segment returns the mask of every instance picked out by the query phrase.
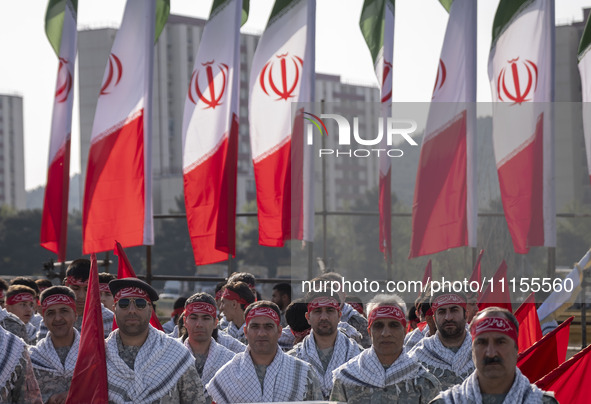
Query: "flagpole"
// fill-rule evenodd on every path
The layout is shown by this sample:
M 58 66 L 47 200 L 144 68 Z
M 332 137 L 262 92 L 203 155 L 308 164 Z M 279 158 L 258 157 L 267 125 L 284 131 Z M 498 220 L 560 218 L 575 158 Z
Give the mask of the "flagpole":
M 326 265 L 327 259 L 327 228 L 326 193 L 326 159 L 322 159 L 322 210 L 323 232 L 323 260 Z M 321 101 L 321 114 L 325 113 L 325 101 L 323 98 Z M 321 136 L 322 145 L 322 149 L 326 148 L 326 144 L 325 136 Z

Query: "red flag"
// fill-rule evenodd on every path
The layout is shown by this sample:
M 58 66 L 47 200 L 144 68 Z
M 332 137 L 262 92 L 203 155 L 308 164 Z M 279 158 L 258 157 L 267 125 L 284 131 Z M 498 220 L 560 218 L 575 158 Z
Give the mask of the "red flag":
M 101 304 L 100 297 L 96 254 L 91 254 L 91 266 L 81 331 L 81 336 L 76 364 L 66 403 L 108 403 L 107 369 Z
M 574 317 L 570 317 L 551 332 L 546 335 L 524 352 L 519 355 L 517 365 L 523 374 L 533 383 L 557 367 L 565 361 L 569 338 L 570 325 Z
M 115 240 L 115 245 L 114 254 L 119 257 L 118 264 L 117 280 L 118 279 L 126 278 L 130 277 L 137 278 L 137 277 L 120 243 Z M 150 321 L 151 325 L 159 330 L 163 331 L 163 329 L 154 310 L 153 309 Z M 113 322 L 113 330 L 117 329 L 116 319 L 114 317 Z
M 518 348 L 519 352 L 523 352 L 526 350 L 536 342 L 542 338 L 543 336 L 535 305 L 535 296 L 533 291 L 524 302 L 519 307 L 514 313 L 519 323 L 519 327 Z
M 419 291 L 419 297 L 422 293 L 426 288 L 427 284 L 432 278 L 432 262 L 430 258 L 426 266 L 422 280 L 422 289 L 423 290 Z
M 479 254 L 476 261 L 472 274 L 470 278 L 469 283 L 470 284 L 473 282 L 477 282 L 479 286 L 478 291 L 478 299 L 480 299 L 482 294 L 480 290 L 482 280 L 481 271 L 481 260 L 484 253 L 484 250 L 480 250 Z
M 482 295 L 479 300 L 478 305 L 480 311 L 488 307 L 494 306 L 504 308 L 512 312 L 512 308 L 509 287 L 507 280 L 507 266 L 504 260 L 503 260 L 487 289 Z
M 591 383 L 589 383 L 589 372 L 591 372 L 591 346 L 588 346 L 579 352 L 567 361 L 535 383 L 541 389 L 547 391 L 553 391 L 557 400 L 562 403 L 581 403 L 588 402 L 591 395 Z
M 121 25 L 115 38 L 103 77 L 103 83 L 98 99 L 93 126 L 87 166 L 83 208 L 83 253 L 111 250 L 113 239 L 118 238 L 125 247 L 153 244 L 151 127 L 152 123 L 151 93 L 154 41 L 155 1 L 128 0 Z

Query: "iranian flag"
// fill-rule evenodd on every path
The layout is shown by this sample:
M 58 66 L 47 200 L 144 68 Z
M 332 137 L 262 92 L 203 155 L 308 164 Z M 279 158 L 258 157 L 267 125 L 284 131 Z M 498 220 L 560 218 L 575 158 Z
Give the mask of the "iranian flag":
M 452 0 L 454 2 L 442 1 L 449 11 L 449 18 L 441 54 L 418 165 L 413 204 L 411 245 L 409 259 L 463 246 L 476 247 L 477 202 L 476 193 L 476 167 L 475 163 L 476 145 L 475 127 L 476 117 L 475 103 L 476 99 L 476 2 L 472 0 Z
M 578 67 L 580 72 L 582 93 L 583 109 L 583 122 L 585 142 L 588 167 L 588 171 L 591 181 L 591 14 L 587 21 L 580 43 L 578 53 Z
M 386 118 L 390 116 L 392 97 L 392 77 L 394 34 L 394 0 L 365 0 L 360 19 L 360 25 L 362 33 L 369 48 L 374 64 L 375 71 L 380 87 L 380 99 L 381 103 L 380 114 L 385 125 Z M 379 209 L 380 215 L 379 222 L 380 226 L 379 235 L 380 250 L 389 263 L 392 259 L 391 230 L 391 161 L 389 156 L 381 154 L 379 158 Z M 387 144 L 386 136 L 383 136 L 380 148 L 386 148 Z
M 128 0 L 120 27 L 107 62 L 94 119 L 89 154 L 83 206 L 83 254 L 110 250 L 116 238 L 123 247 L 153 244 L 152 182 L 151 165 L 151 91 L 156 12 L 156 0 Z M 157 20 L 161 23 L 167 19 L 160 15 Z
M 235 255 L 236 182 L 238 142 L 240 71 L 240 32 L 242 9 L 242 0 L 214 1 L 209 19 L 204 29 L 191 78 L 186 100 L 183 121 L 183 168 L 185 203 L 189 230 L 196 265 L 210 264 L 228 259 L 228 254 Z
M 65 0 L 50 0 L 47 7 L 46 16 L 46 34 L 59 60 L 56 86 L 54 100 L 49 151 L 47 181 L 44 200 L 40 240 L 41 246 L 57 254 L 59 261 L 65 261 L 66 257 L 69 180 L 71 129 L 73 100 L 74 96 L 73 91 L 77 45 L 77 1 Z
M 525 255 L 531 246 L 555 246 L 556 240 L 555 213 L 553 137 L 552 121 L 553 116 L 554 34 L 554 2 L 550 0 L 500 0 L 493 25 L 493 36 L 488 69 L 493 101 L 493 143 L 504 211 L 515 252 Z
M 259 244 L 267 246 L 283 247 L 285 240 L 294 239 L 313 240 L 313 187 L 311 183 L 312 161 L 308 153 L 311 148 L 304 148 L 303 123 L 303 109 L 299 108 L 293 118 L 292 113 L 292 103 L 312 102 L 314 98 L 315 16 L 316 0 L 277 0 L 273 8 L 267 26 L 258 44 L 252 63 L 250 79 L 250 100 L 249 113 L 251 146 L 256 184 L 259 227 Z

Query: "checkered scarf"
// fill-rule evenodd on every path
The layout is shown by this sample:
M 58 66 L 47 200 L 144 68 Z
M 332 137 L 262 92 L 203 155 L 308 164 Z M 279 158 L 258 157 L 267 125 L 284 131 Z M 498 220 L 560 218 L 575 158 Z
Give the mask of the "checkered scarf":
M 109 402 L 120 403 L 152 403 L 158 400 L 171 391 L 180 378 L 194 363 L 193 357 L 181 343 L 149 325 L 149 332 L 148 337 L 138 352 L 134 365 L 134 370 L 130 369 L 119 355 L 117 343 L 117 336 L 120 330 L 113 331 L 106 341 L 106 354 L 109 397 Z
M 36 346 L 28 347 L 33 368 L 53 373 L 57 376 L 71 378 L 73 374 L 77 358 L 80 339 L 80 334 L 75 328 L 74 330 L 75 339 L 65 360 L 65 365 L 62 364 L 51 339 L 51 331 L 47 336 L 47 337 L 39 341 Z
M 107 338 L 112 331 L 114 315 L 112 311 L 108 309 L 101 303 L 101 312 L 103 320 L 104 337 Z M 38 341 L 46 337 L 49 331 L 42 320 L 39 326 L 39 330 L 37 334 L 37 339 Z M 79 331 L 82 323 L 82 319 L 79 315 L 73 326 Z
M 482 397 L 476 372 L 473 372 L 462 384 L 456 385 L 442 393 L 441 397 L 446 404 L 482 404 Z M 530 384 L 529 380 L 516 367 L 516 373 L 514 382 L 504 400 L 503 403 L 520 403 L 527 404 L 542 403 L 543 391 L 538 388 L 533 384 Z
M 242 324 L 242 326 L 238 328 L 232 321 L 230 321 L 227 328 L 225 330 L 227 334 L 239 341 L 242 342 L 246 341 L 246 338 L 244 332 L 244 328 L 246 323 Z
M 249 350 L 236 355 L 233 360 L 220 369 L 213 378 L 206 386 L 208 393 L 217 404 L 231 403 L 293 401 L 302 401 L 306 392 L 309 365 L 299 359 L 291 357 L 278 348 L 275 357 L 267 368 L 262 390 Z
M 349 304 L 348 303 L 344 303 L 341 309 L 341 317 L 340 321 L 343 322 L 348 322 L 351 317 L 356 316 L 360 316 L 362 315 Z
M 224 331 L 218 329 L 218 333 L 217 342 L 222 345 L 231 351 L 235 353 L 240 353 L 246 351 L 246 345 L 234 338 Z
M 471 353 L 471 334 L 467 332 L 460 349 L 455 353 L 450 349 L 445 347 L 437 334 L 433 336 L 421 339 L 409 353 L 410 357 L 436 370 L 440 370 L 441 374 L 434 374 L 434 376 L 439 377 L 445 370 L 449 370 L 458 376 L 464 379 L 474 371 L 474 366 Z
M 212 379 L 215 374 L 222 366 L 231 361 L 236 354 L 219 344 L 211 337 L 211 340 L 206 362 L 204 366 L 201 378 L 203 385 L 207 384 Z M 192 353 L 188 338 L 184 342 L 185 347 Z
M 297 357 L 311 364 L 319 377 L 323 395 L 328 398 L 333 386 L 332 372 L 337 368 L 359 354 L 361 350 L 357 344 L 348 338 L 341 332 L 337 332 L 337 335 L 332 356 L 328 366 L 326 372 L 318 355 L 317 349 L 314 337 L 314 331 L 310 331 L 312 332 L 299 344 L 294 347 Z
M 422 339 L 430 336 L 430 330 L 428 325 L 422 330 L 417 328 L 411 332 L 406 335 L 404 341 L 404 346 L 409 350 L 412 348 Z
M 407 390 L 409 390 L 409 385 L 426 372 L 426 369 L 408 356 L 404 351 L 386 371 L 380 362 L 373 346 L 346 363 L 337 368 L 333 373 L 333 384 L 336 379 L 340 380 L 345 384 L 350 384 L 363 387 L 382 388 L 405 381 Z M 397 386 L 398 393 L 401 393 L 400 388 Z
M 13 381 L 17 379 L 13 374 L 26 348 L 26 344 L 18 337 L 0 327 L 0 353 L 2 353 L 2 361 L 0 361 L 0 397 L 7 397 L 8 393 L 14 386 Z
M 337 328 L 342 332 L 349 338 L 351 338 L 357 341 L 361 341 L 363 337 L 353 326 L 346 322 L 342 321 L 338 323 Z

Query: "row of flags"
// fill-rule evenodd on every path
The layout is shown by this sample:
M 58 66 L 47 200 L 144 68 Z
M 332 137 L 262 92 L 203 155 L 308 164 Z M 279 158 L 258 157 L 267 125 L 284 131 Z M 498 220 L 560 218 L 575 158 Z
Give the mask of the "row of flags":
M 493 96 L 493 143 L 505 215 L 516 253 L 527 253 L 531 246 L 555 246 L 555 226 L 553 132 L 554 1 L 550 0 L 501 0 L 495 18 L 488 70 Z M 123 19 L 107 62 L 93 124 L 83 204 L 83 253 L 107 251 L 116 237 L 124 247 L 153 244 L 151 153 L 151 89 L 154 43 L 163 28 L 169 12 L 169 0 L 127 0 Z M 304 104 L 314 100 L 315 0 L 276 1 L 253 58 L 249 95 L 250 138 L 257 192 L 260 245 L 281 247 L 287 239 L 313 240 L 313 159 L 304 143 Z M 187 222 L 197 266 L 222 261 L 235 254 L 236 187 L 240 61 L 240 27 L 248 17 L 248 1 L 222 0 L 213 3 L 209 21 L 205 25 L 186 97 L 183 121 L 183 175 Z M 465 0 L 441 1 L 449 16 L 421 152 L 413 202 L 412 236 L 409 259 L 461 246 L 476 246 L 477 221 L 475 108 L 476 92 L 476 2 Z M 76 51 L 76 1 L 49 0 L 46 17 L 46 33 L 59 59 L 41 237 L 41 245 L 65 259 L 70 138 L 74 66 Z M 394 0 L 365 0 L 359 24 L 371 54 L 380 86 L 381 116 L 391 115 L 394 20 Z M 379 160 L 380 251 L 391 261 L 391 165 L 388 157 Z M 585 101 L 589 101 L 589 54 L 591 31 L 588 22 L 578 54 Z M 588 153 L 591 157 L 589 114 L 584 115 Z

